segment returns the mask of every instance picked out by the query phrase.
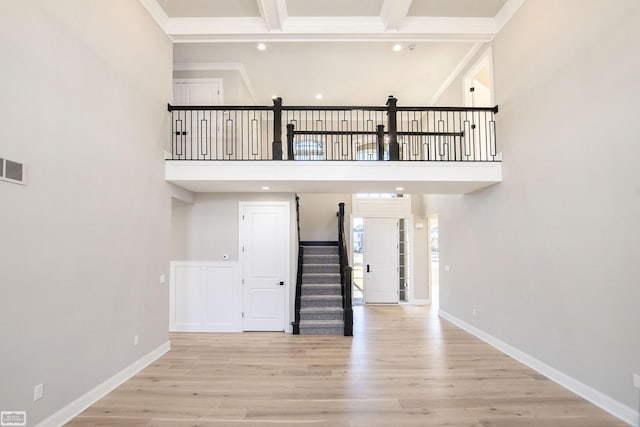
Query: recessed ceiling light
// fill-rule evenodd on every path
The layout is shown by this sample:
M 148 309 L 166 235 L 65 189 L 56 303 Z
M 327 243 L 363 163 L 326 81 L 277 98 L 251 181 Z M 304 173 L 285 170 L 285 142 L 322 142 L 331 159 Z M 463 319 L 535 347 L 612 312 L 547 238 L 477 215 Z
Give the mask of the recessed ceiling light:
M 395 190 L 398 191 L 403 191 L 404 189 L 404 187 L 396 187 Z
M 393 46 L 392 50 L 395 52 L 398 52 L 402 50 L 402 45 L 398 43 L 397 43 Z
M 262 186 L 261 189 L 266 191 L 267 190 L 271 189 L 270 188 L 269 186 Z
M 321 100 L 323 97 L 324 96 L 320 93 L 319 93 L 315 95 L 315 97 L 317 100 Z
M 266 49 L 266 44 L 262 43 L 258 43 L 257 45 L 257 49 L 261 51 L 267 50 Z

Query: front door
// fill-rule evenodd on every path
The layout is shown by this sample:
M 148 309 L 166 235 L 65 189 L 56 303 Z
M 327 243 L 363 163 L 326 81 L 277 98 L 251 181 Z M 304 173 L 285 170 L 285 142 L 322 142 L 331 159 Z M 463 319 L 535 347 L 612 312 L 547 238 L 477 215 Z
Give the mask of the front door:
M 240 202 L 240 257 L 242 266 L 243 288 L 243 331 L 285 331 L 286 304 L 289 276 L 288 272 L 289 242 L 289 226 L 290 210 L 288 202 Z
M 364 218 L 363 249 L 364 253 L 363 262 L 363 270 L 365 289 L 365 303 L 398 303 L 398 245 L 399 237 L 398 218 Z

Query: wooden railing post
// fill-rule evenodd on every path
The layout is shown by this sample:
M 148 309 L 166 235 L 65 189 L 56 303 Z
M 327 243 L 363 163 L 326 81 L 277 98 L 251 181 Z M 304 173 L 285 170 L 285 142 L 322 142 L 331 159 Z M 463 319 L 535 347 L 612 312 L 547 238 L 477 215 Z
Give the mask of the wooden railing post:
M 274 160 L 282 160 L 283 151 L 282 150 L 282 97 L 278 97 L 273 99 L 274 125 L 273 129 L 272 158 Z
M 353 336 L 353 321 L 352 298 L 352 268 L 348 266 L 344 268 L 345 282 L 345 286 L 344 309 L 344 336 Z
M 397 99 L 393 95 L 389 95 L 387 102 L 388 123 L 389 145 L 389 160 L 400 160 L 399 151 L 399 145 L 397 139 Z
M 339 254 L 340 266 L 341 288 L 344 316 L 344 336 L 353 336 L 353 322 L 352 299 L 352 269 L 349 265 L 345 233 L 345 203 L 339 203 L 338 220 L 338 236 Z
M 384 160 L 384 125 L 377 125 L 376 133 L 377 139 L 377 160 L 382 161 Z
M 294 132 L 295 128 L 294 124 L 291 124 L 291 123 L 286 125 L 287 129 L 287 146 L 288 160 L 295 160 L 294 145 Z

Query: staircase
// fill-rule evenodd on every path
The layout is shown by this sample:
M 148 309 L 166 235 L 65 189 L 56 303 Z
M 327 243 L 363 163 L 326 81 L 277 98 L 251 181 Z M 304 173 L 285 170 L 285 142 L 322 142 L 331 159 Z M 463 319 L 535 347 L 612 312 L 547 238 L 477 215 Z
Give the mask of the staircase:
M 299 333 L 303 335 L 344 335 L 344 312 L 342 304 L 342 296 L 340 280 L 340 270 L 338 246 L 337 242 L 301 242 L 303 249 L 302 272 L 302 281 L 300 301 L 300 310 Z

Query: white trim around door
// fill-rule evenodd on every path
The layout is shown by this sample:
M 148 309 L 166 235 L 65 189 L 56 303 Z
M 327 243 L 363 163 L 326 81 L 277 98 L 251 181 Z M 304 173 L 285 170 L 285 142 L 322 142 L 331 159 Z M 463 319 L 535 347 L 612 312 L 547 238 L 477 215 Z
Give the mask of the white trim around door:
M 290 270 L 290 236 L 291 206 L 289 201 L 240 201 L 239 206 L 239 255 L 242 287 L 243 325 L 242 329 L 246 331 L 287 331 L 290 320 L 289 308 L 290 302 L 291 277 Z

